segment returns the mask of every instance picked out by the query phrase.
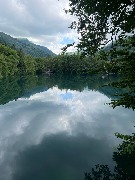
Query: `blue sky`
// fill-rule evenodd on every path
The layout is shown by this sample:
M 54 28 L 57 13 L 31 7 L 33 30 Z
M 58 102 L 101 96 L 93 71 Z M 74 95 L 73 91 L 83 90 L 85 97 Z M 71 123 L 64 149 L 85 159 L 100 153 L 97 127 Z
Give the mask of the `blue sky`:
M 47 47 L 55 53 L 57 54 L 61 52 L 61 48 L 67 44 L 65 43 L 71 43 L 75 41 L 77 41 L 78 37 L 77 32 L 68 28 L 70 25 L 73 20 L 74 22 L 74 17 L 70 15 L 65 13 L 64 8 L 67 9 L 69 8 L 69 4 L 68 0 L 29 0 L 0 0 L 0 31 L 4 32 L 14 37 L 24 37 L 37 44 L 39 44 Z
M 67 92 L 60 95 L 61 96 L 63 100 L 68 100 L 73 98 L 73 94 L 71 92 Z
M 70 44 L 74 43 L 74 39 L 71 39 L 67 37 L 64 37 L 62 41 L 61 42 L 62 45 L 69 44 Z

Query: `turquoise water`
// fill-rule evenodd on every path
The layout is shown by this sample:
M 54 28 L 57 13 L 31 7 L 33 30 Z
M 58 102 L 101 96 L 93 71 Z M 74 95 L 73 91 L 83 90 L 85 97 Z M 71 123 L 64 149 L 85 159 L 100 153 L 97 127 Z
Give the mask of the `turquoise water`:
M 122 141 L 116 138 L 114 134 L 116 132 L 124 134 L 131 134 L 134 130 L 134 120 L 135 112 L 121 107 L 114 109 L 105 103 L 110 102 L 110 98 L 114 98 L 113 94 L 119 92 L 109 87 L 101 87 L 109 82 L 117 81 L 117 77 L 86 76 L 79 77 L 39 76 L 29 76 L 29 77 L 6 79 L 0 81 L 0 105 L 0 180 L 79 180 L 84 179 L 84 172 L 91 172 L 91 168 L 98 164 L 108 165 L 111 171 L 117 163 L 112 160 L 114 150 Z

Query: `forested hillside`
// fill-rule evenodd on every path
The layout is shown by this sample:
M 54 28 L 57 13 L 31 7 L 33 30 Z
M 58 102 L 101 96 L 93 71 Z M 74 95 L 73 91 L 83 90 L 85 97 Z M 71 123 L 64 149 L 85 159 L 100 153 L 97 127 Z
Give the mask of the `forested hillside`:
M 101 73 L 105 74 L 116 73 L 121 73 L 121 67 L 125 66 L 124 62 L 120 60 L 122 55 L 121 51 L 117 46 L 119 47 L 118 41 L 116 46 L 117 52 L 120 51 L 119 54 L 119 58 L 116 59 L 111 57 L 115 56 L 116 51 L 112 51 L 112 55 L 108 54 L 108 52 L 103 50 L 95 54 L 95 56 L 87 57 L 88 56 L 83 57 L 79 54 L 75 54 L 69 55 L 68 54 L 56 56 L 38 57 L 33 57 L 29 55 L 27 55 L 20 49 L 14 50 L 16 49 L 13 44 L 12 48 L 10 47 L 5 43 L 5 45 L 4 45 L 0 43 L 0 78 L 2 78 L 16 75 L 37 74 L 49 73 L 68 74 L 85 74 Z M 124 40 L 125 42 L 125 47 L 123 47 L 123 50 L 130 53 L 130 52 L 128 48 L 128 43 L 129 45 L 133 42 L 129 39 Z M 26 39 L 17 40 L 17 42 L 22 41 L 24 42 L 24 47 L 28 45 L 25 44 L 29 44 L 29 41 Z M 135 55 L 133 51 L 131 55 Z
M 99 56 L 92 58 L 89 57 L 81 58 L 80 55 L 62 55 L 56 56 L 42 57 L 35 58 L 29 55 L 26 56 L 21 50 L 15 50 L 9 47 L 2 44 L 0 44 L 0 78 L 1 78 L 18 75 L 35 74 L 51 73 L 66 74 L 91 74 L 97 72 L 102 72 L 111 71 L 110 61 L 104 60 L 104 59 L 100 61 L 98 59 Z
M 28 39 L 24 38 L 14 38 L 9 35 L 6 34 L 2 32 L 0 32 L 0 43 L 4 45 L 6 45 L 16 50 L 20 50 L 26 55 L 31 55 L 33 57 L 40 57 L 55 56 L 55 55 L 52 51 L 47 48 L 43 46 L 37 45 L 29 41 Z

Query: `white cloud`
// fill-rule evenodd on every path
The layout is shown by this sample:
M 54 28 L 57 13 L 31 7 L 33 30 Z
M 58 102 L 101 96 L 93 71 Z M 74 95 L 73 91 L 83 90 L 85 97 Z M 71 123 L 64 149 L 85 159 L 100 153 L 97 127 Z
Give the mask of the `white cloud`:
M 66 14 L 63 9 L 68 7 L 68 1 L 66 0 L 28 0 L 0 0 L 0 31 L 2 31 L 13 36 L 18 37 L 26 37 L 36 43 L 42 45 L 46 46 L 50 49 L 56 53 L 59 53 L 61 48 L 65 44 L 61 45 L 61 42 L 65 36 L 67 38 L 72 38 L 73 40 L 77 40 L 77 35 L 75 31 L 71 30 L 68 28 L 73 20 L 72 16 Z

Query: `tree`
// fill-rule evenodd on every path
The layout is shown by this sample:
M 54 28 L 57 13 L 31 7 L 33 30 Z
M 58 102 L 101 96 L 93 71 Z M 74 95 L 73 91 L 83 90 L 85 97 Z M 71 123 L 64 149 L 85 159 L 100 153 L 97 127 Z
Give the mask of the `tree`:
M 110 85 L 114 87 L 119 88 L 125 89 L 125 93 L 115 95 L 119 97 L 118 98 L 117 100 L 112 100 L 111 103 L 114 109 L 116 106 L 120 106 L 120 105 L 126 108 L 132 108 L 134 111 L 135 107 L 135 67 L 135 48 L 133 45 L 135 42 L 135 36 L 133 35 L 134 36 L 125 39 L 119 40 L 116 44 L 116 49 L 114 45 L 113 49 L 108 53 L 112 56 L 113 56 L 112 61 L 114 65 L 114 69 L 118 69 L 118 73 L 119 72 L 121 77 L 119 82 L 110 84 Z
M 133 31 L 135 27 L 135 23 L 134 19 L 135 15 L 135 0 L 118 0 L 114 1 L 106 0 L 69 0 L 70 10 L 66 11 L 75 16 L 77 16 L 78 20 L 73 22 L 70 27 L 74 29 L 77 29 L 77 32 L 81 34 L 80 42 L 77 46 L 81 51 L 82 49 L 84 53 L 88 55 L 95 53 L 101 46 L 107 44 L 109 40 L 115 39 L 119 34 L 119 37 L 124 34 L 127 33 L 134 33 L 131 31 Z M 109 35 L 111 36 L 106 36 Z
M 89 56 L 94 55 L 100 50 L 104 48 L 106 44 L 107 44 L 111 41 L 111 47 L 106 56 L 110 57 L 113 69 L 117 69 L 119 73 L 123 75 L 123 77 L 119 83 L 114 83 L 113 86 L 127 89 L 127 93 L 119 95 L 120 99 L 116 101 L 115 99 L 111 104 L 115 107 L 121 105 L 125 107 L 135 109 L 135 68 L 134 70 L 135 64 L 135 51 L 134 53 L 135 45 L 135 37 L 134 33 L 135 27 L 135 20 L 134 22 L 135 14 L 135 0 L 118 0 L 114 1 L 106 0 L 69 0 L 70 9 L 65 12 L 69 12 L 72 15 L 77 16 L 78 20 L 73 22 L 69 28 L 76 29 L 81 36 L 77 45 L 78 50 L 79 50 L 85 55 Z M 103 61 L 103 57 L 99 59 Z
M 110 50 L 102 56 L 99 60 L 104 58 L 107 55 L 111 62 L 113 68 L 117 69 L 121 76 L 121 80 L 118 82 L 110 84 L 118 88 L 125 88 L 126 93 L 118 94 L 119 97 L 118 100 L 114 100 L 110 103 L 114 108 L 121 105 L 127 108 L 135 109 L 135 20 L 134 22 L 135 14 L 135 0 L 118 0 L 114 1 L 106 0 L 69 0 L 70 4 L 70 8 L 68 12 L 78 17 L 78 21 L 72 23 L 70 27 L 77 30 L 77 32 L 81 34 L 80 40 L 77 46 L 79 51 L 80 49 L 84 56 L 95 55 L 96 52 L 102 48 L 110 41 L 112 42 Z M 117 162 L 118 165 L 115 169 L 115 174 L 110 173 L 108 166 L 99 165 L 89 173 L 85 173 L 85 179 L 89 180 L 92 179 L 100 179 L 102 176 L 102 179 L 135 179 L 134 159 L 135 155 L 135 134 L 131 135 L 123 135 L 119 133 L 114 134 L 119 138 L 123 139 L 125 141 L 118 147 L 118 151 L 114 153 L 113 159 Z M 127 166 L 127 161 L 130 162 L 130 166 L 128 170 Z M 120 176 L 117 176 L 117 171 Z

